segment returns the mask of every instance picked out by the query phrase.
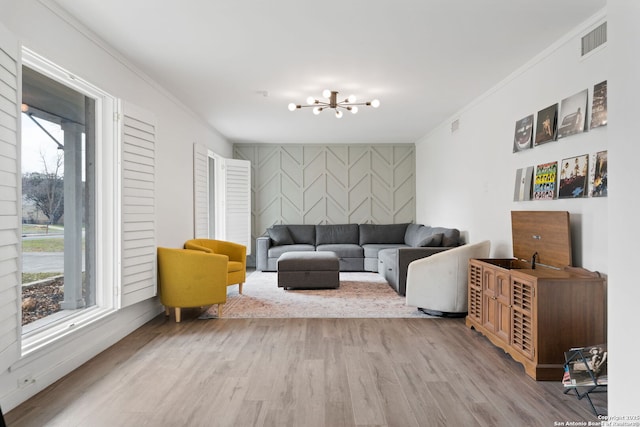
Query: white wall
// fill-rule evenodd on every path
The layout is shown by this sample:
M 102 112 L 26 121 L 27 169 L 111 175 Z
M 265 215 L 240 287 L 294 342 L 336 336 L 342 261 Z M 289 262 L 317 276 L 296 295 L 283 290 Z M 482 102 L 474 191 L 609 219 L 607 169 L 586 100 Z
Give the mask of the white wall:
M 493 256 L 512 256 L 509 212 L 513 210 L 568 210 L 571 214 L 574 243 L 574 263 L 607 274 L 607 293 L 609 366 L 609 416 L 640 416 L 636 389 L 640 379 L 636 364 L 637 333 L 635 329 L 640 289 L 633 266 L 637 263 L 635 246 L 640 239 L 637 223 L 637 161 L 640 157 L 637 129 L 640 116 L 640 26 L 640 3 L 635 0 L 609 0 L 607 5 L 608 37 L 607 47 L 583 60 L 578 59 L 579 37 L 605 16 L 596 16 L 531 61 L 500 84 L 476 100 L 417 143 L 416 152 L 417 221 L 435 225 L 455 226 L 467 231 L 469 241 L 491 239 Z M 611 187 L 609 197 L 597 199 L 512 202 L 516 168 L 592 152 L 604 149 L 609 151 L 608 163 Z M 609 124 L 605 127 L 516 154 L 511 153 L 515 121 L 588 87 L 591 102 L 593 85 L 606 79 L 608 83 Z M 449 127 L 454 119 L 460 119 L 460 130 L 452 134 Z
M 156 201 L 157 245 L 177 247 L 193 236 L 193 142 L 199 142 L 224 157 L 232 157 L 232 146 L 222 136 L 116 54 L 96 40 L 93 35 L 62 15 L 34 0 L 2 1 L 0 19 L 3 25 L 17 37 L 23 45 L 115 96 L 151 112 L 157 118 L 156 173 L 157 184 Z M 0 406 L 6 412 L 114 343 L 159 313 L 161 308 L 156 300 L 150 300 L 127 308 L 42 352 L 20 361 L 7 372 L 0 373 Z M 36 382 L 18 389 L 18 379 L 30 374 Z
M 609 329 L 609 375 L 611 383 L 609 390 L 609 413 L 620 415 L 640 414 L 640 407 L 637 388 L 640 383 L 640 371 L 634 368 L 637 364 L 637 314 L 640 297 L 640 286 L 635 268 L 638 252 L 636 246 L 640 239 L 640 229 L 638 225 L 638 181 L 635 177 L 638 173 L 638 160 L 640 156 L 640 144 L 638 140 L 638 128 L 640 120 L 640 58 L 638 54 L 640 46 L 640 3 L 636 0 L 609 0 L 608 5 L 610 56 L 610 74 L 611 82 L 609 90 L 610 108 L 609 140 L 611 145 L 609 163 L 613 185 L 609 200 L 610 220 L 604 232 L 609 235 Z
M 602 49 L 585 59 L 579 59 L 580 36 L 604 17 L 600 15 L 532 60 L 417 143 L 416 149 L 417 167 L 417 221 L 432 225 L 457 227 L 467 232 L 468 241 L 491 240 L 493 256 L 512 256 L 510 211 L 515 210 L 565 210 L 571 212 L 574 264 L 607 273 L 607 234 L 601 230 L 608 220 L 608 198 L 563 199 L 550 201 L 513 202 L 516 169 L 608 149 L 607 127 L 596 128 L 592 131 L 551 142 L 517 153 L 512 153 L 515 125 L 516 121 L 528 115 L 533 114 L 582 90 L 589 89 L 589 103 L 594 85 L 608 78 L 607 48 Z M 459 119 L 459 130 L 451 133 L 451 121 Z
M 3 7 L 1 18 L 6 27 L 17 35 L 24 45 L 113 95 L 147 110 L 156 115 L 158 125 L 157 168 L 157 188 L 162 189 L 157 198 L 158 245 L 174 246 L 180 245 L 193 234 L 193 142 L 199 142 L 223 157 L 232 157 L 232 146 L 218 133 L 134 67 L 109 48 L 102 48 L 87 37 L 93 35 L 69 18 L 57 15 L 35 0 L 17 2 L 8 2 L 7 8 Z

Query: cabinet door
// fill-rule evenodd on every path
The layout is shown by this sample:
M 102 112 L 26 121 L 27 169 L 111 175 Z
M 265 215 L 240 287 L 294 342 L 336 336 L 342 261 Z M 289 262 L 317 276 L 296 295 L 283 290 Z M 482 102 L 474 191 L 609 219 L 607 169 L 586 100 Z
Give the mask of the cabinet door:
M 483 268 L 482 273 L 482 324 L 488 331 L 495 332 L 498 321 L 496 318 L 497 312 L 496 306 L 497 304 L 497 295 L 498 293 L 496 287 L 496 271 L 491 268 Z
M 506 343 L 510 343 L 511 315 L 511 281 L 509 273 L 500 269 L 489 268 L 485 267 L 482 271 L 483 291 L 482 296 L 483 306 L 482 304 L 483 325 L 486 329 L 494 333 L 496 337 L 502 340 Z
M 482 324 L 482 272 L 483 268 L 481 264 L 474 260 L 469 260 L 468 283 L 468 317 L 479 324 Z
M 535 303 L 535 280 L 528 280 L 518 277 L 512 277 L 512 325 L 511 323 L 512 333 L 511 346 L 528 358 L 533 360 L 535 355 L 535 325 L 534 312 L 533 308 Z
M 495 307 L 496 311 L 495 320 L 495 331 L 496 335 L 507 343 L 510 342 L 511 316 L 511 279 L 509 273 L 501 271 L 496 271 L 494 278 L 495 282 L 494 286 L 496 291 L 495 297 L 496 301 Z

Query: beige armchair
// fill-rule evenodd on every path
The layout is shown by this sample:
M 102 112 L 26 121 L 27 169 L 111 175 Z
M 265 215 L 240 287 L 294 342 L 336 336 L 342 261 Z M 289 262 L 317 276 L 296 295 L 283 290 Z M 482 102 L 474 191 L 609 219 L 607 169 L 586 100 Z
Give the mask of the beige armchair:
M 425 313 L 434 315 L 462 317 L 467 313 L 468 274 L 468 261 L 472 258 L 488 258 L 490 250 L 490 240 L 472 244 L 467 244 L 414 261 L 409 264 L 407 277 L 406 292 L 406 305 L 417 307 Z

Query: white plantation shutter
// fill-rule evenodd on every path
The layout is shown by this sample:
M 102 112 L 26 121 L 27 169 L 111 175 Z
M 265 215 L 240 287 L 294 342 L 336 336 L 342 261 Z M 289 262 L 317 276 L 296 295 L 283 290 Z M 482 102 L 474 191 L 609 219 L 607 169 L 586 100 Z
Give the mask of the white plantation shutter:
M 223 228 L 225 240 L 242 244 L 247 247 L 247 252 L 249 255 L 251 248 L 251 200 L 250 177 L 250 162 L 245 160 L 229 159 L 225 159 L 222 163 L 223 173 L 224 178 L 223 182 L 224 188 L 224 221 Z
M 208 168 L 209 161 L 208 150 L 206 147 L 196 143 L 194 146 L 194 232 L 194 238 L 209 238 L 209 173 Z
M 211 175 L 209 150 L 204 146 L 194 143 L 194 238 L 208 238 L 212 234 L 209 229 L 210 217 L 215 218 L 215 238 L 234 242 L 246 245 L 248 255 L 251 249 L 251 215 L 250 162 L 245 160 L 229 159 L 223 158 L 214 154 L 215 162 L 215 183 L 209 182 Z M 210 203 L 209 198 L 211 194 L 210 189 L 211 184 L 215 189 L 215 203 Z M 209 211 L 214 208 L 216 212 Z
M 150 113 L 126 104 L 123 109 L 122 132 L 122 261 L 121 306 L 125 307 L 152 297 L 156 296 L 156 249 L 155 226 L 155 148 L 156 132 L 155 117 Z
M 21 209 L 20 198 L 20 168 L 18 160 L 19 111 L 18 93 L 19 95 L 18 78 L 19 67 L 18 58 L 18 43 L 14 36 L 0 24 L 0 372 L 4 371 L 20 357 L 21 336 L 20 317 L 21 313 L 20 258 L 20 225 L 19 214 Z

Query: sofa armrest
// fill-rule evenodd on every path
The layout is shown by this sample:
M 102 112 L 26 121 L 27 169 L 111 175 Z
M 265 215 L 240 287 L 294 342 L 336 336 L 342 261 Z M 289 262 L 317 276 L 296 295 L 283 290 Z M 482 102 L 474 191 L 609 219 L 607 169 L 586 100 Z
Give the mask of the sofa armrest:
M 396 262 L 398 275 L 397 279 L 398 287 L 398 294 L 404 296 L 406 292 L 406 281 L 409 264 L 415 260 L 431 256 L 431 255 L 451 249 L 453 247 L 421 247 L 417 248 L 399 248 L 397 252 L 397 257 Z
M 261 236 L 256 239 L 256 270 L 261 271 L 266 271 L 268 268 L 268 251 L 272 244 L 270 237 L 266 236 Z

